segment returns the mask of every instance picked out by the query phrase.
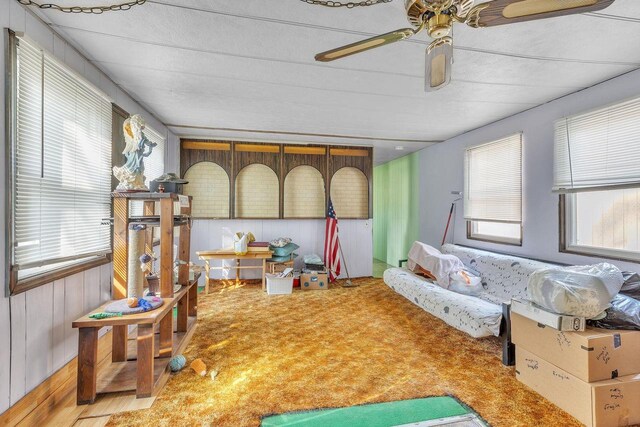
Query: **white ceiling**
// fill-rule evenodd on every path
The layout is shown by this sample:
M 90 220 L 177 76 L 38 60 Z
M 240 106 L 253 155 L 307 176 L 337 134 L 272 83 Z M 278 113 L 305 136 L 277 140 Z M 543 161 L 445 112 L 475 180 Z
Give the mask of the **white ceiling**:
M 426 35 L 329 63 L 314 62 L 315 53 L 408 25 L 401 0 L 372 7 L 331 9 L 306 4 L 298 0 L 151 0 L 126 12 L 112 12 L 101 15 L 78 15 L 47 11 L 40 15 L 125 90 L 156 115 L 178 135 L 257 140 L 362 144 L 375 146 L 377 164 L 462 133 L 640 67 L 640 0 L 617 0 L 611 7 L 594 14 L 577 15 L 479 30 L 456 24 L 454 32 L 455 60 L 452 84 L 436 93 L 423 93 L 424 51 L 428 41 Z M 76 5 L 78 0 L 63 0 L 59 4 Z M 82 4 L 101 4 L 105 1 L 91 0 Z

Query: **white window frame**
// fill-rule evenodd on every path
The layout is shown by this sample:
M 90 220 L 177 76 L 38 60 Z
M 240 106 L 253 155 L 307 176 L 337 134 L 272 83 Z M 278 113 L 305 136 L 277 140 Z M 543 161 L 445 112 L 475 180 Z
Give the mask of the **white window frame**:
M 468 226 L 467 234 L 467 238 L 472 240 L 476 240 L 510 245 L 518 246 L 522 246 L 522 240 L 523 230 L 522 223 L 519 224 L 520 234 L 520 238 L 512 238 L 501 235 L 497 235 L 483 234 L 478 232 L 478 223 L 483 221 L 479 221 L 472 220 L 467 222 Z M 484 221 L 485 222 L 492 222 L 490 221 Z
M 494 221 L 487 219 L 466 219 L 467 229 L 467 239 L 507 245 L 522 246 L 523 240 L 523 221 L 521 212 L 521 220 L 519 223 L 502 221 Z M 513 238 L 502 235 L 492 234 L 485 234 L 478 232 L 478 226 L 480 222 L 493 223 L 506 223 L 519 225 L 519 238 Z M 464 179 L 467 180 L 466 172 L 467 152 L 474 149 L 493 144 L 498 143 L 503 140 L 516 136 L 520 136 L 520 148 L 521 152 L 520 159 L 520 179 L 521 183 L 520 198 L 521 210 L 524 206 L 523 193 L 523 153 L 524 145 L 522 132 L 518 132 L 489 142 L 469 147 L 465 150 L 465 174 Z M 464 201 L 467 201 L 468 194 L 464 194 Z
M 560 119 L 555 122 L 554 161 L 554 182 L 553 191 L 560 194 L 560 252 L 634 262 L 640 262 L 640 251 L 635 251 L 577 244 L 577 194 L 584 192 L 604 192 L 629 188 L 638 188 L 640 184 L 640 176 L 636 161 L 640 157 L 637 119 L 640 108 L 640 98 L 636 97 L 608 104 Z M 609 116 L 618 119 L 621 114 L 628 114 L 621 133 L 609 133 Z M 604 170 L 595 168 L 590 174 L 585 159 L 594 160 L 607 166 Z M 570 132 L 576 125 L 581 133 L 582 139 L 578 139 L 585 147 L 577 146 L 575 136 Z M 603 150 L 600 157 L 596 157 L 593 153 L 594 140 L 598 145 L 603 140 Z M 590 134 L 585 132 L 585 126 L 598 127 Z M 609 139 L 613 135 L 620 139 Z M 592 138 L 585 138 L 585 134 Z
M 561 252 L 571 253 L 580 255 L 600 257 L 617 260 L 636 262 L 640 262 L 640 252 L 630 251 L 596 246 L 582 245 L 576 244 L 577 238 L 577 202 L 576 204 L 577 193 L 568 193 L 560 196 L 561 214 Z

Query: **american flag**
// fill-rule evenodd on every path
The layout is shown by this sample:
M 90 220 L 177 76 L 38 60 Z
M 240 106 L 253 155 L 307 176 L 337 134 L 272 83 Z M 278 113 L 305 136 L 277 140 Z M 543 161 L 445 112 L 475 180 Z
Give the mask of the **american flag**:
M 329 198 L 326 220 L 326 222 L 324 256 L 325 264 L 329 271 L 329 281 L 333 282 L 340 274 L 341 267 L 339 253 L 338 220 L 331 200 Z

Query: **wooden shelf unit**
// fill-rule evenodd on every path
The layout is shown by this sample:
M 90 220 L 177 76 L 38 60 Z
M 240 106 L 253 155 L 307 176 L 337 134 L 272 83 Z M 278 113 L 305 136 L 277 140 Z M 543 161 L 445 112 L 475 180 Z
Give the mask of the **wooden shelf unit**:
M 97 393 L 111 393 L 135 390 L 137 397 L 148 397 L 157 392 L 164 383 L 168 374 L 168 364 L 171 357 L 183 351 L 194 332 L 197 320 L 197 283 L 199 276 L 189 282 L 190 225 L 188 219 L 191 213 L 191 197 L 170 193 L 116 193 L 112 193 L 114 209 L 112 298 L 116 301 L 127 297 L 128 257 L 128 234 L 131 221 L 129 201 L 144 201 L 144 216 L 153 217 L 149 224 L 160 227 L 160 296 L 165 303 L 158 309 L 143 313 L 103 319 L 93 319 L 88 316 L 102 311 L 111 301 L 73 322 L 73 328 L 79 328 L 77 395 L 77 404 L 93 403 Z M 112 363 L 98 372 L 97 365 L 97 348 L 98 330 L 108 326 L 112 327 Z M 183 287 L 174 294 L 173 271 L 174 227 L 180 227 L 177 259 L 184 262 L 178 266 L 178 281 Z M 145 251 L 152 251 L 152 233 L 147 232 Z M 130 339 L 128 328 L 133 325 L 137 325 L 137 336 Z M 180 202 L 180 212 L 174 214 L 174 202 Z M 156 202 L 159 202 L 159 216 L 155 215 Z M 173 317 L 173 307 L 177 307 L 177 319 Z M 129 341 L 136 344 L 129 347 Z M 180 215 L 180 220 L 176 220 L 176 215 Z

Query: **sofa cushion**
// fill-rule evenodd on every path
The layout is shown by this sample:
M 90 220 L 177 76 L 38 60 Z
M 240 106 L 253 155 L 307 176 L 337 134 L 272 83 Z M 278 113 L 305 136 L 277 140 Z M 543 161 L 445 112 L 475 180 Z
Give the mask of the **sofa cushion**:
M 442 288 L 414 274 L 407 269 L 397 268 L 389 268 L 384 273 L 384 282 L 395 291 L 426 311 L 444 321 L 448 324 L 476 338 L 494 335 L 499 335 L 502 312 L 501 306 L 488 302 L 476 297 L 456 293 Z
M 529 277 L 534 271 L 554 266 L 553 264 L 541 262 L 513 256 L 494 253 L 486 251 L 449 244 L 444 244 L 441 252 L 457 256 L 466 266 L 480 275 L 485 291 L 478 297 L 498 304 L 516 298 L 528 299 L 526 291 Z

